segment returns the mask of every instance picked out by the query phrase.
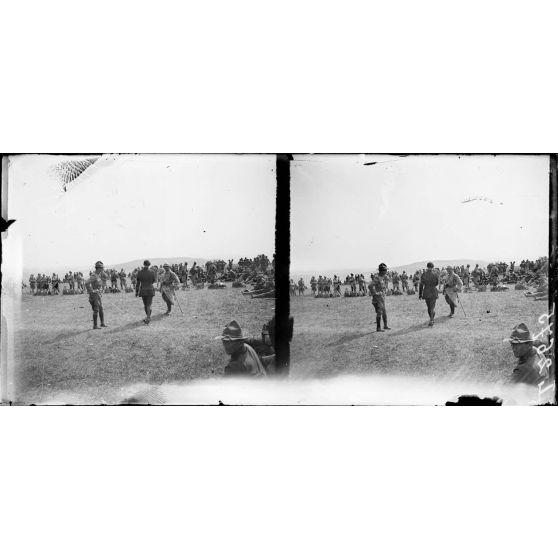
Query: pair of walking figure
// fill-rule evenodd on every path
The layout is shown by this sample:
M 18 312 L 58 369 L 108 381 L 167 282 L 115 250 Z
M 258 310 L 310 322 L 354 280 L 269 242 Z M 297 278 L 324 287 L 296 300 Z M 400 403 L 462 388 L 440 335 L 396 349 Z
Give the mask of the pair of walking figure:
M 150 260 L 145 260 L 143 269 L 138 272 L 136 284 L 136 297 L 141 297 L 143 302 L 146 315 L 144 322 L 146 325 L 150 323 L 152 311 L 152 303 L 155 292 L 155 285 L 157 282 L 157 274 L 150 268 L 151 264 Z M 174 272 L 170 270 L 170 265 L 166 263 L 163 266 L 164 272 L 160 279 L 162 297 L 167 306 L 167 311 L 164 315 L 170 315 L 172 311 L 172 306 L 174 302 L 174 289 L 179 286 L 179 281 L 178 277 Z
M 432 262 L 427 263 L 427 270 L 422 275 L 420 280 L 419 295 L 419 299 L 424 299 L 426 303 L 429 317 L 429 327 L 434 326 L 435 311 L 436 301 L 438 297 L 438 293 L 439 275 L 433 271 L 434 266 Z M 447 270 L 448 274 L 444 284 L 443 293 L 446 301 L 450 307 L 450 311 L 449 318 L 453 318 L 458 301 L 457 297 L 463 286 L 463 283 L 459 276 L 455 273 L 452 267 L 448 265 Z

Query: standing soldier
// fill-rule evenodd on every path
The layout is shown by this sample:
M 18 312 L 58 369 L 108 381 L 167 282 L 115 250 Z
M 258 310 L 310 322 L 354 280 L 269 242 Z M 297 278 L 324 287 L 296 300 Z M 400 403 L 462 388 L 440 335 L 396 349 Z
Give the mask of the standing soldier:
M 161 278 L 161 285 L 160 289 L 162 294 L 163 299 L 167 305 L 167 311 L 165 315 L 170 315 L 172 310 L 172 306 L 174 302 L 174 296 L 175 298 L 174 290 L 179 287 L 179 279 L 177 275 L 170 269 L 170 265 L 166 262 L 163 266 L 164 272 Z
M 405 292 L 408 290 L 408 277 L 405 271 L 403 271 L 401 275 L 402 290 Z
M 102 294 L 104 290 L 103 287 L 102 278 L 104 274 L 104 267 L 103 262 L 99 261 L 95 263 L 95 271 L 85 283 L 86 288 L 89 295 L 89 299 L 93 312 L 93 329 L 100 329 L 98 325 L 98 317 L 100 317 L 101 321 L 100 327 L 109 327 L 105 324 L 104 317 L 104 312 L 102 304 Z
M 385 306 L 386 281 L 385 280 L 387 276 L 387 268 L 386 264 L 382 263 L 378 267 L 379 273 L 373 277 L 369 289 L 372 295 L 372 303 L 376 312 L 376 318 L 377 332 L 382 332 L 381 323 L 383 318 L 384 330 L 390 330 L 387 324 L 387 314 Z
M 392 276 L 392 280 L 393 290 L 396 291 L 400 291 L 400 289 L 399 285 L 400 279 L 398 273 L 395 271 L 394 271 Z
M 127 276 L 123 269 L 123 267 L 118 275 L 120 280 L 120 287 L 123 291 L 124 290 L 127 288 L 127 282 L 126 280 Z
M 317 282 L 314 275 L 311 279 L 310 282 L 310 284 L 313 296 L 314 295 L 316 294 L 316 290 Z
M 439 281 L 438 277 L 433 271 L 434 266 L 432 262 L 428 262 L 426 272 L 422 274 L 419 290 L 419 300 L 424 299 L 426 303 L 430 320 L 428 324 L 431 328 L 434 324 L 435 310 L 436 299 L 438 298 L 438 288 L 437 288 Z
M 80 291 L 83 291 L 84 289 L 84 279 L 83 274 L 84 273 L 80 272 L 78 274 L 78 280 L 77 278 L 78 283 L 77 286 Z
M 467 264 L 467 265 L 463 272 L 463 282 L 465 287 L 468 288 L 469 288 L 470 284 L 470 264 Z
M 145 260 L 143 269 L 139 271 L 137 275 L 136 292 L 136 297 L 142 296 L 146 318 L 143 320 L 146 325 L 150 323 L 152 310 L 152 301 L 155 294 L 155 289 L 154 285 L 157 281 L 156 272 L 149 268 L 151 264 L 149 260 Z
M 416 292 L 418 290 L 420 281 L 421 274 L 418 270 L 414 273 L 413 278 L 413 285 Z
M 190 271 L 190 275 L 193 287 L 194 286 L 195 287 L 197 283 L 198 273 L 198 271 L 197 262 L 194 262 Z
M 446 301 L 450 307 L 450 314 L 448 317 L 452 318 L 454 316 L 455 310 L 457 303 L 457 297 L 463 286 L 463 284 L 461 280 L 452 267 L 448 265 L 447 269 L 448 273 L 444 288 L 444 293 Z
M 36 280 L 34 275 L 32 274 L 31 273 L 29 280 L 30 289 L 32 294 L 36 293 L 35 292 L 36 286 Z

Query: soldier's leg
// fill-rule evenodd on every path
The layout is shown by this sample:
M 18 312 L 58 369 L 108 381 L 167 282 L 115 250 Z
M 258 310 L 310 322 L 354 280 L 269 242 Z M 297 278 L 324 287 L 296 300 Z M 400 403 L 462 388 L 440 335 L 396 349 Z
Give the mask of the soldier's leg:
M 93 312 L 93 329 L 99 329 L 98 324 L 98 304 L 96 300 L 90 298 L 90 302 Z
M 392 328 L 388 327 L 387 318 L 387 313 L 384 305 L 382 312 L 382 317 L 384 325 L 384 330 L 389 330 Z
M 167 306 L 167 314 L 168 316 L 171 312 L 172 308 L 172 302 L 165 292 L 163 292 L 162 295 L 162 297 Z
M 449 317 L 452 317 L 454 314 L 455 310 L 455 306 L 452 300 L 451 299 L 448 295 L 449 294 L 445 294 L 445 300 L 450 307 L 450 313 Z
M 371 303 L 373 304 L 376 314 L 376 325 L 377 327 L 376 331 L 378 332 L 382 332 L 381 325 L 382 310 L 380 304 L 376 302 Z
M 432 318 L 433 320 L 432 313 L 432 304 L 431 306 L 432 299 L 426 298 L 425 301 L 427 308 L 430 323 L 432 323 Z
M 102 304 L 102 302 L 100 302 L 99 305 L 99 315 L 101 322 L 101 327 L 109 327 L 105 324 L 104 315 L 104 310 Z

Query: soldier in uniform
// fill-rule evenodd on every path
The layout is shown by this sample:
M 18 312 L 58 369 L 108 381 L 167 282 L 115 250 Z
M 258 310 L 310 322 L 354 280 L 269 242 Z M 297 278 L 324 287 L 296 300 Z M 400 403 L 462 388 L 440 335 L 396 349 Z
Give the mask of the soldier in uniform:
M 224 349 L 230 359 L 224 370 L 224 376 L 229 377 L 266 377 L 266 372 L 264 367 L 254 348 L 245 342 L 248 338 L 242 335 L 242 331 L 238 323 L 233 320 L 224 328 L 222 336 L 215 338 L 222 340 Z
M 165 315 L 170 315 L 172 310 L 172 306 L 174 302 L 174 290 L 179 288 L 179 281 L 178 277 L 174 272 L 170 270 L 170 266 L 167 262 L 163 266 L 164 272 L 161 278 L 161 285 L 160 289 L 162 294 L 163 299 L 167 305 L 167 311 Z
M 546 365 L 546 359 L 538 353 L 535 345 L 541 345 L 541 341 L 535 341 L 533 337 L 525 324 L 522 323 L 515 327 L 509 339 L 514 355 L 518 360 L 517 365 L 513 371 L 509 382 L 516 383 L 524 383 L 535 386 L 544 381 L 548 372 Z
M 100 329 L 98 325 L 98 317 L 100 317 L 101 322 L 100 327 L 109 327 L 105 324 L 104 315 L 104 310 L 102 304 L 102 293 L 104 292 L 102 278 L 104 275 L 104 264 L 100 261 L 95 262 L 95 272 L 91 274 L 85 285 L 89 295 L 89 299 L 93 312 L 93 329 Z
M 149 260 L 145 260 L 143 269 L 138 272 L 136 286 L 136 297 L 142 296 L 146 318 L 143 320 L 146 325 L 150 323 L 152 310 L 152 301 L 155 294 L 155 289 L 154 285 L 157 281 L 157 277 L 155 272 L 150 267 L 151 264 Z
M 470 264 L 467 264 L 467 265 L 463 272 L 463 282 L 465 287 L 468 288 L 469 288 L 470 284 Z
M 408 276 L 404 270 L 401 275 L 402 290 L 405 292 L 408 290 Z
M 385 294 L 387 289 L 385 280 L 387 276 L 387 268 L 386 264 L 382 263 L 378 267 L 379 273 L 373 276 L 369 289 L 372 296 L 372 303 L 376 312 L 376 318 L 377 332 L 382 332 L 381 323 L 383 318 L 384 330 L 390 330 L 387 323 L 387 314 L 385 306 Z
M 317 282 L 314 275 L 311 279 L 310 282 L 310 284 L 313 296 L 314 295 L 316 294 L 316 290 Z
M 127 288 L 127 280 L 126 282 L 127 276 L 125 272 L 124 273 L 123 267 L 118 275 L 120 280 L 120 287 L 123 291 L 124 290 Z
M 194 286 L 195 287 L 197 283 L 198 273 L 198 271 L 197 262 L 194 262 L 190 271 L 190 275 L 193 287 Z
M 450 313 L 449 317 L 451 318 L 454 316 L 455 310 L 457 303 L 457 297 L 463 286 L 463 284 L 461 280 L 452 267 L 448 266 L 447 268 L 448 274 L 444 287 L 443 293 L 446 301 L 450 307 Z
M 419 300 L 424 299 L 426 303 L 430 320 L 428 325 L 432 327 L 434 323 L 436 298 L 438 298 L 438 287 L 439 281 L 438 277 L 433 270 L 434 266 L 432 262 L 428 262 L 426 272 L 422 274 L 419 290 Z
M 36 280 L 34 275 L 32 274 L 31 273 L 29 280 L 30 289 L 32 294 L 36 293 L 35 292 L 36 286 Z
M 400 279 L 398 273 L 395 271 L 394 270 L 392 277 L 392 282 L 393 290 L 395 291 L 399 291 L 400 289 L 399 285 Z

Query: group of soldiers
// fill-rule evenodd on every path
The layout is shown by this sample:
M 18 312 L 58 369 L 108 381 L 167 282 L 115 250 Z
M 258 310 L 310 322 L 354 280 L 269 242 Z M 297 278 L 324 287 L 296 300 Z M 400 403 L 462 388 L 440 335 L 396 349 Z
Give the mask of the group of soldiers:
M 493 290 L 508 290 L 507 284 L 515 284 L 517 289 L 538 289 L 539 293 L 544 290 L 548 266 L 548 258 L 544 257 L 534 262 L 527 260 L 522 261 L 519 267 L 515 267 L 515 261 L 507 264 L 501 262 L 488 264 L 485 270 L 477 263 L 472 269 L 470 264 L 464 265 L 452 266 L 453 273 L 462 281 L 464 290 L 486 290 L 487 286 L 491 286 Z M 312 277 L 310 281 L 311 294 L 316 297 L 334 297 L 341 296 L 341 287 L 346 286 L 343 296 L 365 296 L 371 294 L 369 290 L 363 273 L 350 273 L 343 282 L 336 274 L 333 278 L 325 276 Z M 413 273 L 389 271 L 382 277 L 388 295 L 405 293 L 412 295 L 418 293 L 421 277 L 427 272 L 427 268 L 418 270 Z M 441 292 L 449 276 L 448 268 L 435 268 L 431 271 L 439 276 L 439 292 Z M 296 285 L 291 278 L 291 295 L 303 295 L 306 288 L 301 277 Z
M 190 285 L 194 287 L 202 287 L 206 284 L 213 285 L 226 281 L 232 281 L 237 287 L 263 282 L 268 282 L 267 278 L 274 276 L 275 262 L 275 256 L 271 262 L 268 257 L 262 254 L 252 258 L 241 258 L 237 265 L 232 258 L 226 263 L 223 259 L 208 261 L 202 266 L 195 261 L 190 268 L 188 262 L 169 265 L 170 270 L 177 276 L 181 287 L 186 290 Z M 51 276 L 44 274 L 30 275 L 28 282 L 31 294 L 46 294 L 50 295 L 63 294 L 82 294 L 86 292 L 85 284 L 86 280 L 82 272 L 76 272 L 68 271 L 61 280 L 55 272 Z M 100 276 L 103 292 L 133 292 L 136 287 L 138 274 L 143 269 L 139 267 L 130 272 L 104 267 Z M 164 266 L 150 265 L 150 270 L 154 272 L 156 277 L 156 286 L 158 287 L 165 272 Z M 89 271 L 89 278 L 96 272 Z
M 76 272 L 68 271 L 61 280 L 58 274 L 54 273 L 50 276 L 42 274 L 31 274 L 29 278 L 29 285 L 30 293 L 35 295 L 42 294 L 55 295 L 60 294 L 60 289 L 62 286 L 62 294 L 83 294 L 85 291 L 85 283 L 86 281 L 82 272 Z M 112 269 L 103 272 L 102 283 L 104 291 L 118 291 L 118 282 L 123 290 L 127 289 L 127 280 L 131 279 L 131 274 L 126 274 L 122 268 L 120 272 Z M 89 272 L 90 278 L 93 272 Z M 110 288 L 108 285 L 110 280 Z

